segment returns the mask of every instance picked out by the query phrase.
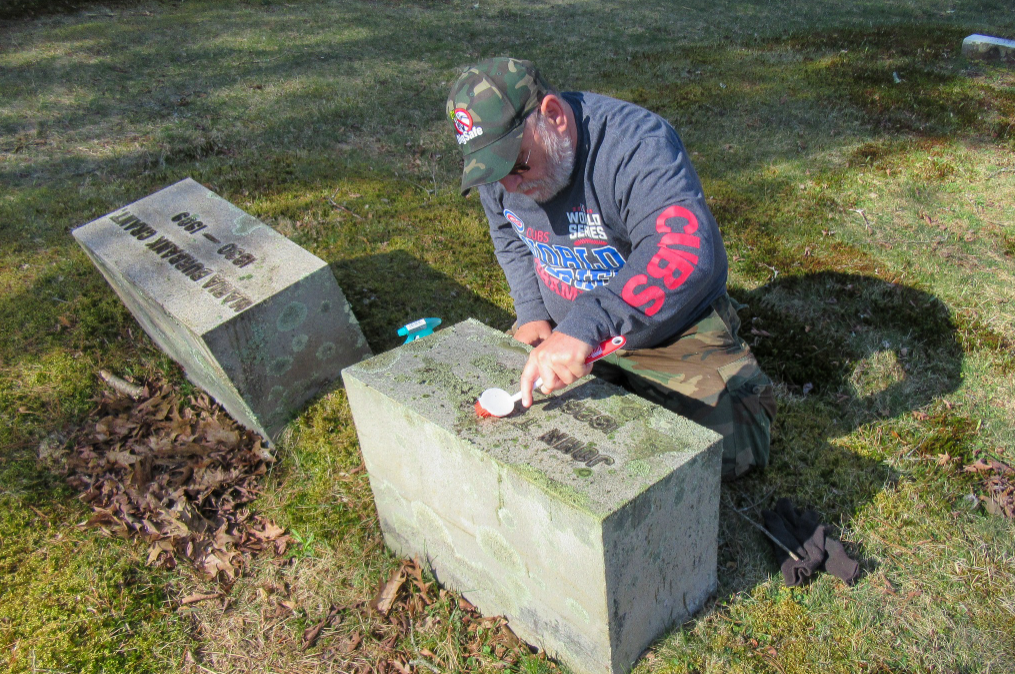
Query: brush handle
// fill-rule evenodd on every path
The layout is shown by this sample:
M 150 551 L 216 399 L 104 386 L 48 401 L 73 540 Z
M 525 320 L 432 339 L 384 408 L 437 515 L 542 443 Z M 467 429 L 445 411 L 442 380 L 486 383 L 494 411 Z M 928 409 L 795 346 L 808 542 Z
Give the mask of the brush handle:
M 517 402 L 521 400 L 524 392 L 520 391 L 513 395 L 511 399 L 513 402 Z M 540 376 L 533 384 L 533 390 L 540 388 L 543 383 L 543 381 Z
M 600 343 L 590 354 L 585 360 L 585 364 L 589 364 L 606 356 L 611 354 L 620 349 L 626 344 L 626 338 L 623 336 L 615 336 Z

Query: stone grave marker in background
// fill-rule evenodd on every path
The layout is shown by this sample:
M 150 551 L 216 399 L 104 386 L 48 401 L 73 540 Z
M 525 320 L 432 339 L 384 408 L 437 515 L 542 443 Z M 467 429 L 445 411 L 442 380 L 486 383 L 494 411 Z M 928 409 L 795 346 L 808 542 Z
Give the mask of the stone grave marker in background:
M 515 388 L 527 349 L 502 333 L 470 320 L 344 369 L 343 376 L 385 539 L 398 555 L 413 556 L 431 567 L 439 581 L 460 591 L 487 615 L 505 615 L 518 636 L 542 647 L 580 673 L 615 674 L 626 672 L 652 640 L 699 609 L 716 587 L 720 459 L 719 435 L 592 376 L 548 398 L 537 393 L 534 407 L 501 419 L 477 417 L 473 404 L 485 387 Z
M 193 180 L 186 179 L 72 231 L 76 239 L 151 338 L 185 368 L 188 378 L 215 398 L 238 422 L 271 440 L 305 403 L 338 378 L 342 368 L 371 355 L 358 323 L 327 264 Z
M 1015 63 L 1015 40 L 976 34 L 966 36 L 962 44 L 962 54 L 968 58 L 1004 61 L 1010 63 Z

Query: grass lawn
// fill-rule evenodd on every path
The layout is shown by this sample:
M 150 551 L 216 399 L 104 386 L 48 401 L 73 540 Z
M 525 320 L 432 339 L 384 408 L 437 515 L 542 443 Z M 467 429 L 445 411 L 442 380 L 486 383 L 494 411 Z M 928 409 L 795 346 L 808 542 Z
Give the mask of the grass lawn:
M 863 577 L 852 589 L 825 574 L 804 588 L 785 589 L 767 542 L 725 505 L 721 513 L 718 593 L 697 618 L 662 637 L 640 660 L 635 672 L 1015 672 L 1015 522 L 984 511 L 982 477 L 961 469 L 979 458 L 1015 462 L 1015 68 L 963 59 L 960 41 L 973 32 L 1015 37 L 1015 8 L 1009 0 L 740 0 L 620 1 L 169 0 L 84 7 L 81 11 L 0 22 L 0 667 L 12 672 L 356 672 L 384 662 L 390 624 L 357 612 L 323 630 L 315 646 L 301 650 L 302 634 L 336 607 L 369 600 L 399 562 L 383 546 L 344 391 L 338 388 L 317 400 L 287 429 L 255 510 L 293 532 L 296 542 L 285 559 L 258 558 L 225 599 L 182 605 L 182 597 L 217 589 L 192 571 L 148 568 L 146 546 L 78 527 L 90 513 L 60 474 L 59 439 L 83 422 L 103 385 L 97 371 L 188 386 L 179 368 L 152 344 L 69 235 L 71 229 L 190 175 L 330 263 L 376 354 L 400 343 L 396 328 L 421 316 L 440 316 L 449 325 L 471 316 L 502 329 L 514 319 L 506 284 L 493 256 L 479 199 L 458 196 L 460 159 L 443 113 L 445 96 L 460 67 L 487 56 L 506 54 L 532 59 L 562 89 L 590 90 L 634 101 L 670 119 L 692 154 L 730 253 L 730 293 L 744 304 L 742 333 L 778 384 L 779 412 L 770 470 L 723 487 L 724 504 L 766 506 L 782 495 L 817 509 L 863 563 Z M 463 628 L 460 604 L 447 594 L 398 646 L 417 655 L 413 671 L 503 671 L 481 627 Z M 510 665 L 510 671 L 549 672 L 560 667 L 535 654 Z

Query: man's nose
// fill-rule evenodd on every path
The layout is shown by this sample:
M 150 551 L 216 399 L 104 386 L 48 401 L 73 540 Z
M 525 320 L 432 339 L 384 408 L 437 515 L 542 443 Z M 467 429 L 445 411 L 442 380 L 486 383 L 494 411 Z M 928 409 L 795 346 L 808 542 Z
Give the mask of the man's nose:
M 516 192 L 523 180 L 522 176 L 510 174 L 498 181 L 509 193 Z

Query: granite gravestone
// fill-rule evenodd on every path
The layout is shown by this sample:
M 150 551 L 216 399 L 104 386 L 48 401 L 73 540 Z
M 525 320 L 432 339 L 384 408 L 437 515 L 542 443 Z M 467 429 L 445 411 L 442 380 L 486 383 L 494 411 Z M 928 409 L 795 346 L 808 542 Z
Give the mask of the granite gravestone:
M 977 34 L 966 36 L 962 44 L 962 52 L 965 57 L 975 59 L 1004 61 L 1010 63 L 1015 63 L 1015 40 Z
M 341 369 L 371 354 L 359 325 L 327 264 L 193 180 L 187 179 L 74 230 L 73 235 L 154 342 L 184 367 L 188 378 L 215 398 L 238 422 L 271 440 L 303 405 L 339 377 Z
M 494 386 L 512 391 L 526 357 L 526 347 L 472 319 L 343 370 L 343 376 L 385 539 L 394 552 L 426 562 L 441 582 L 460 591 L 487 615 L 506 615 L 515 633 L 582 673 L 615 674 L 628 671 L 640 653 L 667 628 L 691 616 L 715 589 L 721 444 L 717 434 L 596 378 L 587 378 L 548 398 L 537 393 L 534 406 L 501 419 L 478 417 L 473 406 L 483 389 Z

